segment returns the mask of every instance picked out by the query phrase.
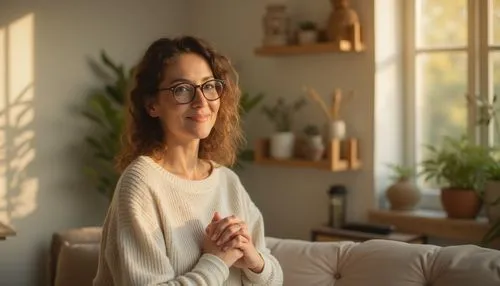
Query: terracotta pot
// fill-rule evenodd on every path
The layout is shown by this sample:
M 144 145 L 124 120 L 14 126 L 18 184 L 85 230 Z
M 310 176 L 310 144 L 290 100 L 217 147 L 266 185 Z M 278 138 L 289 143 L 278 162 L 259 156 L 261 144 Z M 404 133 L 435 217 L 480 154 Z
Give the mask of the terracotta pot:
M 480 210 L 481 206 L 481 201 L 475 192 L 471 190 L 463 189 L 443 188 L 441 191 L 441 203 L 449 218 L 466 219 L 475 219 Z
M 487 215 L 489 222 L 493 223 L 500 220 L 500 203 L 493 205 L 493 203 L 500 199 L 500 181 L 487 181 L 485 186 L 484 201 Z
M 407 179 L 402 179 L 389 187 L 386 192 L 386 196 L 389 201 L 391 206 L 391 210 L 413 210 L 420 200 L 421 194 L 418 188 L 411 182 Z

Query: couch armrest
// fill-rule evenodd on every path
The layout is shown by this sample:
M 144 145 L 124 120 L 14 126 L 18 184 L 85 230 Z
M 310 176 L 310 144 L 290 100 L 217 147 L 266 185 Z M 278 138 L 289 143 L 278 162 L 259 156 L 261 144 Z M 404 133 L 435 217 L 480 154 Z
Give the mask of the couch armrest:
M 94 243 L 99 244 L 101 239 L 102 233 L 102 227 L 81 227 L 83 228 L 78 228 L 61 231 L 53 234 L 51 243 L 50 250 L 48 265 L 48 273 L 49 285 L 51 286 L 55 285 L 56 274 L 59 256 L 62 248 L 65 244 L 69 245 L 78 244 L 92 244 Z

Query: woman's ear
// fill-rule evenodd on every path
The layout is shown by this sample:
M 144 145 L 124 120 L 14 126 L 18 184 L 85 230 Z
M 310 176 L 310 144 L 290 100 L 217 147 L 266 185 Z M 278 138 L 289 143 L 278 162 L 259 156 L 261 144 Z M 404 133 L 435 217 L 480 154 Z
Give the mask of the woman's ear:
M 148 99 L 145 105 L 145 108 L 147 112 L 150 116 L 154 118 L 159 117 L 157 103 L 155 98 L 150 98 L 152 99 Z

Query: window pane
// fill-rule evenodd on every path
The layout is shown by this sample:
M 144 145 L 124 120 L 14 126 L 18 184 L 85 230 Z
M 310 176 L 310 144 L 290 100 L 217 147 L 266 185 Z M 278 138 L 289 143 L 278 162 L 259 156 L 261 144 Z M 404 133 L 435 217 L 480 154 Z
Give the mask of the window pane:
M 428 155 L 424 145 L 440 146 L 443 136 L 460 136 L 467 133 L 467 103 L 465 95 L 467 91 L 467 54 L 464 52 L 441 52 L 443 53 L 422 54 L 418 55 L 416 61 L 417 66 L 416 83 L 416 143 L 417 151 L 416 158 L 418 163 Z
M 493 73 L 491 77 L 492 81 L 491 83 L 494 94 L 498 97 L 497 101 L 495 102 L 495 106 L 497 110 L 500 108 L 500 52 L 493 52 L 489 54 L 490 60 L 491 69 L 490 69 Z M 493 122 L 491 131 L 493 132 L 494 144 L 498 146 L 500 142 L 500 114 L 496 114 L 495 119 L 496 122 Z M 500 112 L 500 109 L 499 111 L 496 112 Z
M 489 8 L 490 8 L 491 14 L 490 12 L 490 17 L 492 17 L 491 22 L 493 26 L 492 29 L 492 33 L 490 39 L 490 44 L 499 45 L 500 43 L 500 0 L 491 0 Z
M 416 0 L 416 36 L 417 48 L 425 48 L 449 46 L 467 46 L 467 0 Z

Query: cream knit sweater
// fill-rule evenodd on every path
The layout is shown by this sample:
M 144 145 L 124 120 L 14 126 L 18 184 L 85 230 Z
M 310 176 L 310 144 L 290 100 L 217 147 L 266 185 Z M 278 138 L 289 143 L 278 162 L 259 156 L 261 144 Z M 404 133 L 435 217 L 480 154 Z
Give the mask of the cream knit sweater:
M 206 179 L 196 181 L 183 179 L 168 172 L 150 158 L 142 155 L 126 169 L 117 185 L 116 191 L 104 223 L 98 270 L 94 282 L 94 286 L 115 285 L 124 286 L 135 285 L 283 285 L 283 276 L 279 263 L 265 246 L 264 227 L 262 216 L 243 187 L 236 174 L 226 167 L 216 167 Z M 202 254 L 201 247 L 205 228 L 210 222 L 215 211 L 219 212 L 223 217 L 234 214 L 246 222 L 256 248 L 263 256 L 265 263 L 263 271 L 257 274 L 247 269 L 243 270 L 234 267 L 228 268 L 222 260 L 211 254 Z

